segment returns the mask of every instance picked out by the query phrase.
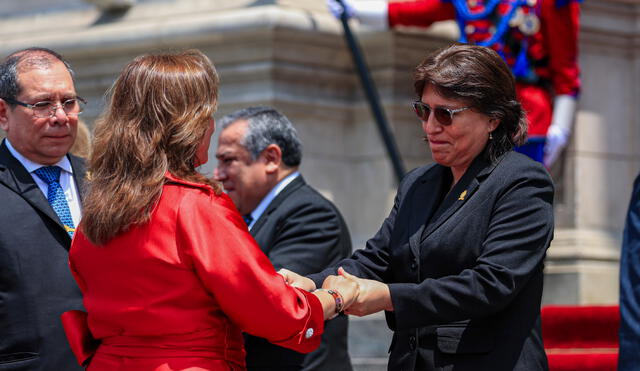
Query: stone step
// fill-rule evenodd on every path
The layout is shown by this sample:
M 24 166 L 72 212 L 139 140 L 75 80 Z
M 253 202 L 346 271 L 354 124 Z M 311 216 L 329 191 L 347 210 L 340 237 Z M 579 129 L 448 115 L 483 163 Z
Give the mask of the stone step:
M 387 358 L 352 358 L 352 363 L 354 371 L 387 371 Z
M 387 369 L 388 351 L 391 341 L 392 333 L 387 326 L 383 312 L 364 317 L 359 317 L 351 316 L 349 324 L 349 351 L 354 369 L 354 371 L 384 371 Z

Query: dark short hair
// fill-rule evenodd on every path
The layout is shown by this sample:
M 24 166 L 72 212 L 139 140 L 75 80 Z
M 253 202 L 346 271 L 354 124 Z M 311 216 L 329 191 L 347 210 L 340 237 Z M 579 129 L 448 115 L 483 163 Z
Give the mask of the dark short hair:
M 275 144 L 279 146 L 282 152 L 282 160 L 285 165 L 289 167 L 296 167 L 300 165 L 302 156 L 302 144 L 293 125 L 288 118 L 274 108 L 267 106 L 253 106 L 247 108 L 241 109 L 223 117 L 219 123 L 223 130 L 235 122 L 241 120 L 246 120 L 248 123 L 248 129 L 241 143 L 247 150 L 251 154 L 252 160 L 256 160 L 264 149 L 271 144 Z
M 75 74 L 68 61 L 58 53 L 50 49 L 39 47 L 31 47 L 13 52 L 0 63 L 0 98 L 15 99 L 21 92 L 22 88 L 19 83 L 18 76 L 21 65 L 28 62 L 32 66 L 37 67 L 50 65 L 52 59 L 57 60 L 63 63 L 69 72 L 73 80 Z M 15 104 L 7 102 L 12 108 Z
M 440 96 L 450 99 L 459 100 L 470 106 L 475 110 L 499 121 L 499 125 L 492 133 L 493 139 L 488 142 L 484 152 L 485 156 L 492 161 L 515 146 L 524 144 L 527 136 L 527 123 L 526 114 L 516 96 L 515 79 L 508 66 L 504 61 L 494 50 L 482 46 L 462 44 L 456 44 L 439 50 L 430 55 L 415 68 L 414 83 L 415 91 L 420 99 L 426 86 L 431 84 Z

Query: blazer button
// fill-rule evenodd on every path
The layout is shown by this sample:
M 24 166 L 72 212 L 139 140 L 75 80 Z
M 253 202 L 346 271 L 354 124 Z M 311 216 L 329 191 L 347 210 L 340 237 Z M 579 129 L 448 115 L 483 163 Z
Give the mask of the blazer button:
M 409 341 L 409 346 L 412 351 L 416 349 L 417 341 L 415 336 L 410 336 Z
M 415 261 L 416 260 L 412 261 L 411 265 L 411 269 L 414 270 L 417 268 L 417 265 Z
M 306 330 L 305 334 L 305 338 L 308 339 L 312 337 L 314 333 L 314 329 L 312 328 L 310 328 Z

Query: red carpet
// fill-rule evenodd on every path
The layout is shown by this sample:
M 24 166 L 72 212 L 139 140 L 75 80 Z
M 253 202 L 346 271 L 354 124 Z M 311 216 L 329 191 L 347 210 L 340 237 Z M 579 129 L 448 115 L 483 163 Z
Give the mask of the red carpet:
M 547 306 L 542 308 L 542 331 L 545 349 L 548 357 L 550 371 L 617 371 L 618 344 L 619 312 L 618 306 Z

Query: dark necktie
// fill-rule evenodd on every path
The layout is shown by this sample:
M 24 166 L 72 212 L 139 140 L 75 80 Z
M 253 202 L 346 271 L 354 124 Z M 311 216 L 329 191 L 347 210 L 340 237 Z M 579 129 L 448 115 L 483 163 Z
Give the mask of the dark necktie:
M 249 226 L 253 220 L 253 216 L 252 218 L 251 214 L 247 214 L 242 216 L 247 226 Z
M 34 171 L 35 174 L 46 183 L 48 187 L 47 196 L 47 200 L 60 219 L 68 234 L 72 237 L 75 230 L 75 228 L 69 207 L 63 190 L 60 184 L 60 180 L 61 168 L 57 166 L 48 166 L 46 167 L 42 167 Z

